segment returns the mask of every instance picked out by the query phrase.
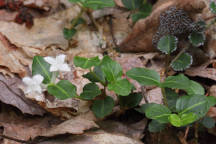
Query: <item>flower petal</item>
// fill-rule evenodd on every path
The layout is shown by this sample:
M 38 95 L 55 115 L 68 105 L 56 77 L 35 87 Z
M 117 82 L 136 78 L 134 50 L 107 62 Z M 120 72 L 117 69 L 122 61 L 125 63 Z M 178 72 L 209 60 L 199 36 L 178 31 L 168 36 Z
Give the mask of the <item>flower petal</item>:
M 60 67 L 60 71 L 67 71 L 67 72 L 71 70 L 69 66 L 67 65 L 69 64 L 64 64 Z
M 52 57 L 51 57 L 47 56 L 49 57 L 44 57 L 44 60 L 50 64 L 53 65 L 51 64 L 56 64 L 56 60 Z
M 44 77 L 39 74 L 38 74 L 34 76 L 33 75 L 33 79 L 37 84 L 41 84 L 44 79 Z
M 25 84 L 27 85 L 32 84 L 32 80 L 33 82 L 32 78 L 28 77 L 24 77 L 22 80 L 24 83 Z
M 51 72 L 58 71 L 58 68 L 56 66 L 52 65 L 51 64 L 50 71 Z
M 63 64 L 65 60 L 65 57 L 67 57 L 63 54 L 59 55 L 56 57 L 57 64 L 58 63 Z
M 37 92 L 41 94 L 42 92 L 42 87 L 41 89 L 40 85 L 36 85 L 38 86 L 35 86 L 33 91 Z

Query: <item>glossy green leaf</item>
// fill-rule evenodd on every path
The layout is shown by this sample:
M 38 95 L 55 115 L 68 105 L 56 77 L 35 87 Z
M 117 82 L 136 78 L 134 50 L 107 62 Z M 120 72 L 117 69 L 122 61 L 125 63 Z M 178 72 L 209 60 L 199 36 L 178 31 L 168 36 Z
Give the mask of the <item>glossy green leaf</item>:
M 185 53 L 181 54 L 181 56 L 173 62 L 171 63 L 171 67 L 176 71 L 182 71 L 188 68 L 192 65 L 193 61 L 193 57 L 189 54 L 188 53 Z
M 181 127 L 182 123 L 181 125 L 181 120 L 179 116 L 176 114 L 171 114 L 168 119 L 169 119 L 169 121 L 173 126 L 177 127 Z
M 207 128 L 211 128 L 215 127 L 215 120 L 213 118 L 206 116 L 205 116 L 201 122 L 202 125 Z
M 122 109 L 123 108 L 128 108 L 128 109 L 138 106 L 143 97 L 141 93 L 131 93 L 130 95 L 126 96 L 121 96 L 117 97 L 119 98 L 119 103 Z
M 205 39 L 206 39 L 204 33 L 200 32 L 193 32 L 189 35 L 189 39 L 192 45 L 196 47 L 198 47 L 202 45 L 204 45 Z
M 131 92 L 133 85 L 126 79 L 120 79 L 122 80 L 118 80 L 108 84 L 108 90 L 113 91 L 117 94 L 123 96 L 128 96 Z
M 143 0 L 122 0 L 123 5 L 128 9 L 130 10 L 134 10 L 138 9 L 142 6 L 143 2 Z
M 50 94 L 61 100 L 62 100 L 75 97 L 77 96 L 76 91 L 76 86 L 71 83 L 70 81 L 66 80 L 62 80 L 60 81 L 56 84 L 49 84 L 47 88 L 49 94 Z
M 100 67 L 101 65 L 102 70 L 105 75 L 106 79 L 110 82 L 113 82 L 117 80 L 121 79 L 123 73 L 122 68 L 120 64 L 114 61 L 108 56 L 104 56 L 103 60 L 102 61 Z
M 72 25 L 73 23 L 75 28 L 76 27 L 81 24 L 85 24 L 86 22 L 83 18 L 79 17 L 78 19 L 73 19 L 71 22 Z
M 50 83 L 52 75 L 53 74 L 49 71 L 50 67 L 50 64 L 45 61 L 43 57 L 39 56 L 35 56 L 33 59 L 32 68 L 32 75 L 40 74 L 41 75 L 44 77 L 43 83 L 46 84 Z
M 149 13 L 139 12 L 132 14 L 131 16 L 133 23 L 136 23 L 138 20 L 146 18 L 148 15 L 149 17 Z
M 173 114 L 169 116 L 169 120 L 172 125 L 176 127 L 180 127 L 185 126 L 192 123 L 197 120 L 197 118 L 196 114 L 192 113 L 187 113 L 180 115 L 180 116 L 176 114 Z
M 161 85 L 162 87 L 167 88 L 181 89 L 185 90 L 183 89 L 188 89 L 189 86 L 190 88 L 190 79 L 189 79 L 185 76 L 182 74 L 181 74 L 174 76 L 170 76 L 165 79 L 165 80 Z
M 178 41 L 177 37 L 170 35 L 166 35 L 162 37 L 159 41 L 157 47 L 160 51 L 166 54 L 169 54 L 173 52 L 177 49 L 177 45 Z
M 88 8 L 90 8 L 94 10 L 102 9 L 108 7 L 114 7 L 115 5 L 115 4 L 114 0 L 85 0 L 87 1 L 83 3 L 84 6 Z
M 176 104 L 176 108 L 180 115 L 191 112 L 195 113 L 198 117 L 197 117 L 198 119 L 204 116 L 205 116 L 205 115 L 208 111 L 210 107 L 208 103 L 208 100 L 206 96 L 204 95 L 193 95 L 189 96 L 182 96 L 177 100 Z
M 212 13 L 216 14 L 216 4 L 213 0 L 211 3 L 210 1 L 210 9 Z
M 126 74 L 128 77 L 133 79 L 140 83 L 141 85 L 145 86 L 149 85 L 150 87 L 151 85 L 154 86 L 152 85 L 160 86 L 160 77 L 158 73 L 156 71 L 143 68 L 133 68 L 126 73 Z
M 83 91 L 80 95 L 80 98 L 84 100 L 92 100 L 97 96 L 101 94 L 101 91 L 98 86 L 94 83 L 89 83 L 85 85 L 83 89 Z
M 208 106 L 211 107 L 216 105 L 216 98 L 213 96 L 208 96 L 207 98 L 208 102 Z
M 147 108 L 153 105 L 158 105 L 154 103 L 145 103 L 147 104 L 142 104 L 139 108 L 135 108 L 135 110 L 143 114 L 145 114 L 147 109 L 149 109 Z
M 184 90 L 186 91 L 188 95 L 192 95 L 196 94 L 203 95 L 205 94 L 205 90 L 198 82 L 194 81 L 191 80 L 190 83 L 190 87 L 187 89 Z
M 167 101 L 168 105 L 168 107 L 171 111 L 176 112 L 176 102 L 179 97 L 177 93 L 171 89 L 167 88 L 165 89 Z
M 112 110 L 114 106 L 114 101 L 111 97 L 107 96 L 105 99 L 101 100 L 96 100 L 94 101 L 92 106 L 91 109 L 95 115 L 95 116 L 99 118 L 103 118 L 108 115 L 111 114 Z
M 63 30 L 63 34 L 65 39 L 69 40 L 76 34 L 77 30 L 73 28 L 74 29 L 70 29 L 64 28 Z
M 171 112 L 166 106 L 159 104 L 155 104 L 157 105 L 152 105 L 147 108 L 145 112 L 147 118 L 156 120 L 161 123 L 167 123 L 169 122 L 168 118 L 171 113 Z
M 155 120 L 153 120 L 149 123 L 148 128 L 148 130 L 153 133 L 160 132 L 166 128 L 166 124 L 164 124 L 160 123 Z
M 84 69 L 88 69 L 94 66 L 96 66 L 100 64 L 100 60 L 98 56 L 96 57 L 88 58 L 76 56 L 74 58 L 74 64 L 76 67 L 80 67 Z
M 88 79 L 89 81 L 94 82 L 100 82 L 104 84 L 105 82 L 105 78 L 103 73 L 101 69 L 101 67 L 97 66 L 96 66 L 93 71 L 94 72 L 90 72 L 84 75 L 83 76 L 83 77 Z

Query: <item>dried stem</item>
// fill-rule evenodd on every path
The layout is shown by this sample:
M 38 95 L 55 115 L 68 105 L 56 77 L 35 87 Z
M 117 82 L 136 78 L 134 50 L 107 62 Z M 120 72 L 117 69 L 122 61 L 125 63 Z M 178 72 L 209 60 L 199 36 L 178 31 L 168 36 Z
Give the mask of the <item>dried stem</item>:
M 17 142 L 26 144 L 30 144 L 32 142 L 28 141 L 22 140 L 11 137 L 1 134 L 0 133 L 0 137 L 4 138 L 5 139 L 11 140 Z

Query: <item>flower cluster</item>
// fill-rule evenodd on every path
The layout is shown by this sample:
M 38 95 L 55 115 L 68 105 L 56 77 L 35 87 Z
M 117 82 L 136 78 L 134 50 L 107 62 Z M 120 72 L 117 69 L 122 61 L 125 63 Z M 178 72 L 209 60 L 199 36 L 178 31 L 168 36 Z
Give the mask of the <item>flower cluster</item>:
M 24 77 L 22 81 L 26 86 L 25 91 L 24 89 L 25 94 L 35 93 L 42 94 L 44 88 L 46 88 L 46 86 L 42 83 L 44 79 L 44 77 L 42 75 L 38 74 L 36 76 L 35 74 L 32 78 L 30 77 Z M 70 70 L 69 64 L 65 63 L 65 55 L 61 54 L 55 58 L 49 56 L 44 58 L 45 61 L 50 64 L 50 68 L 49 71 L 52 72 L 57 73 L 62 71 L 69 72 Z M 56 79 L 56 75 L 55 74 L 54 80 Z

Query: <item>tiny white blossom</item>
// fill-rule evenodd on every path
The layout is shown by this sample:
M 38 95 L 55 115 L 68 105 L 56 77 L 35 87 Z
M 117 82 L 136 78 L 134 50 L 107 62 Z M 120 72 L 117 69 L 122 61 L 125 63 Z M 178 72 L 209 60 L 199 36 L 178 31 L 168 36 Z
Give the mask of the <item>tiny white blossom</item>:
M 61 71 L 70 71 L 70 68 L 66 62 L 65 64 L 65 58 L 66 56 L 62 54 L 56 57 L 57 58 L 49 57 L 49 56 L 44 58 L 44 60 L 50 64 L 51 64 L 50 68 L 50 72 Z
M 29 93 L 36 92 L 40 93 L 41 95 L 42 91 L 41 85 L 43 80 L 44 80 L 43 76 L 42 76 L 38 74 L 32 77 L 33 78 L 28 77 L 24 77 L 22 81 L 23 81 L 26 86 L 27 86 L 24 92 L 27 94 Z

